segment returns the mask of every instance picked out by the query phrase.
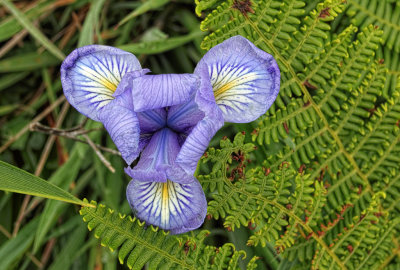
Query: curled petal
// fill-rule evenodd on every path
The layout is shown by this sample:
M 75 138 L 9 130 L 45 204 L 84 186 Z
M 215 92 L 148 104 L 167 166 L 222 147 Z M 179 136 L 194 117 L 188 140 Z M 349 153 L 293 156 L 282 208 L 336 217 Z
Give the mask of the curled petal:
M 75 50 L 65 59 L 61 67 L 61 79 L 65 96 L 71 104 L 81 113 L 94 120 L 99 121 L 98 116 L 98 111 L 113 99 L 113 94 L 122 78 L 127 72 L 141 69 L 140 63 L 135 56 L 122 50 L 106 46 L 96 45 L 89 45 Z
M 202 80 L 206 79 L 202 76 L 202 70 L 207 70 L 209 74 L 216 102 L 222 111 L 226 122 L 244 123 L 253 121 L 266 112 L 278 95 L 280 84 L 280 73 L 279 68 L 274 58 L 269 54 L 259 49 L 248 40 L 240 36 L 235 36 L 212 48 L 208 51 L 198 64 L 195 70 L 195 74 L 199 74 Z
M 204 74 L 200 74 L 206 79 L 201 81 L 201 85 L 195 97 L 195 101 L 198 106 L 204 113 L 204 118 L 196 124 L 184 142 L 179 152 L 175 162 L 176 166 L 180 166 L 187 174 L 193 175 L 196 169 L 199 160 L 208 146 L 212 138 L 215 134 L 224 124 L 224 120 L 221 111 L 215 102 L 212 92 L 211 84 L 209 82 L 207 69 L 199 72 Z
M 127 164 L 131 164 L 136 159 L 140 152 L 139 145 L 140 130 L 139 121 L 135 113 L 129 105 L 131 98 L 131 93 L 127 91 L 123 94 L 117 97 L 99 111 L 98 115 L 99 121 L 102 122 Z
M 215 134 L 223 125 L 223 121 L 220 122 L 211 120 L 210 118 L 205 118 L 198 123 L 194 128 L 190 134 L 186 139 L 176 159 L 175 163 L 181 167 L 187 174 L 192 174 L 196 171 L 197 164 L 201 157 L 204 153 L 208 146 L 212 138 Z
M 195 179 L 189 184 L 181 184 L 168 181 L 164 183 L 156 182 L 143 182 L 133 179 L 129 184 L 127 188 L 127 199 L 133 211 L 138 218 L 145 221 L 150 224 L 157 226 L 165 230 L 170 230 L 172 234 L 177 234 L 196 229 L 202 225 L 207 212 L 207 204 L 205 196 L 200 184 Z
M 198 87 L 199 82 L 197 76 L 190 74 L 163 74 L 159 75 L 144 75 L 133 80 L 133 87 L 132 91 L 133 95 L 133 103 L 136 112 L 176 105 L 186 102 Z
M 173 164 L 180 148 L 177 134 L 168 128 L 163 128 L 154 134 L 142 153 L 138 164 L 133 169 L 129 168 L 126 169 L 126 173 L 134 179 L 141 181 L 148 181 L 167 182 L 167 171 Z

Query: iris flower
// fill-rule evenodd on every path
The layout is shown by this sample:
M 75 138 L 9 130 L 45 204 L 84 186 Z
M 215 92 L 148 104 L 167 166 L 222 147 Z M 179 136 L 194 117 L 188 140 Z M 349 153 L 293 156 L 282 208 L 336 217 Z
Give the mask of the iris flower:
M 68 56 L 61 67 L 62 82 L 65 95 L 71 104 L 79 111 L 93 120 L 102 122 L 125 160 L 130 165 L 140 155 L 138 162 L 133 168 L 127 167 L 125 171 L 132 179 L 127 188 L 127 199 L 136 216 L 148 223 L 177 234 L 198 228 L 203 223 L 207 210 L 207 203 L 200 184 L 193 175 L 199 160 L 208 146 L 211 139 L 225 122 L 244 123 L 254 121 L 272 105 L 279 91 L 280 77 L 279 69 L 276 62 L 272 56 L 259 49 L 246 39 L 240 36 L 231 38 L 209 50 L 198 64 L 193 74 L 172 74 L 148 75 L 149 69 L 142 69 L 136 57 L 131 54 L 112 47 L 93 45 L 77 49 Z

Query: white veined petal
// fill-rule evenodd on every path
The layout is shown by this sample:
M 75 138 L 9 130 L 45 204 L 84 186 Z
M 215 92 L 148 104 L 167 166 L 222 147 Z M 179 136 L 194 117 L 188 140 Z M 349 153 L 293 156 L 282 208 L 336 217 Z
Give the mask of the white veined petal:
M 207 70 L 209 75 L 216 103 L 220 108 L 226 122 L 234 122 L 239 123 L 250 122 L 255 120 L 267 111 L 274 101 L 279 91 L 280 79 L 280 75 L 278 66 L 274 58 L 270 55 L 259 49 L 246 39 L 240 36 L 235 36 L 214 47 L 209 50 L 196 67 L 195 74 L 202 76 L 202 70 Z
M 115 48 L 97 45 L 90 45 L 75 50 L 65 59 L 61 68 L 62 82 L 65 95 L 69 101 L 77 110 L 96 121 L 99 120 L 97 114 L 99 110 L 113 100 L 113 94 L 117 88 L 123 76 L 128 72 L 141 69 L 139 62 L 134 55 Z
M 133 179 L 128 186 L 127 193 L 128 200 L 132 208 L 138 217 L 147 222 L 163 229 L 178 232 L 191 228 L 200 226 L 204 219 L 206 212 L 206 201 L 200 185 L 197 181 L 189 184 L 180 184 L 167 180 L 167 182 L 147 182 L 137 181 Z

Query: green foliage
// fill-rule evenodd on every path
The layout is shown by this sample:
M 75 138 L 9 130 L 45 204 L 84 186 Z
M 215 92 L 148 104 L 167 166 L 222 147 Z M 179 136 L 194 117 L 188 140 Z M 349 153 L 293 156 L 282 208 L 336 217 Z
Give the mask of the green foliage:
M 169 269 L 400 269 L 399 215 L 400 207 L 400 104 L 399 19 L 400 5 L 394 0 L 196 0 L 196 13 L 203 18 L 200 24 L 186 1 L 71 1 L 44 0 L 34 4 L 23 1 L 6 1 L 1 5 L 0 40 L 6 43 L 0 50 L 0 90 L 2 94 L 0 101 L 0 159 L 16 166 L 0 162 L 0 185 L 2 189 L 84 203 L 75 197 L 87 197 L 108 205 L 115 211 L 95 203 L 81 209 L 82 217 L 97 238 L 88 238 L 84 224 L 77 219 L 78 207 L 51 200 L 42 205 L 42 199 L 22 200 L 21 195 L 0 192 L 0 269 L 63 268 L 86 269 L 119 269 L 118 260 L 131 268 Z M 102 152 L 115 169 L 115 174 L 110 173 L 88 146 L 58 136 L 53 147 L 54 137 L 28 131 L 33 118 L 50 127 L 59 121 L 62 129 L 73 129 L 83 121 L 76 111 L 57 107 L 45 116 L 36 118 L 62 94 L 58 71 L 61 59 L 76 47 L 94 43 L 116 46 L 136 54 L 144 67 L 150 67 L 154 73 L 190 73 L 201 56 L 200 44 L 206 50 L 238 33 L 277 58 L 282 75 L 280 95 L 268 112 L 254 123 L 239 125 L 226 125 L 213 142 L 203 158 L 197 173 L 209 201 L 208 214 L 203 230 L 175 236 L 126 215 L 130 210 L 123 194 L 128 180 L 123 173 L 124 164 L 120 157 Z M 115 148 L 105 131 L 94 131 L 89 138 L 103 147 Z M 224 136 L 232 137 L 244 128 L 249 135 L 238 133 L 232 141 Z M 89 121 L 83 129 L 99 128 Z M 33 172 L 41 179 L 21 170 Z
M 8 191 L 37 196 L 76 204 L 85 205 L 89 205 L 83 202 L 64 190 L 40 178 L 30 174 L 23 170 L 22 170 L 4 162 L 0 161 L 0 190 Z
M 126 265 L 131 269 L 141 269 L 148 263 L 148 269 L 240 269 L 237 261 L 247 254 L 243 251 L 237 251 L 234 245 L 230 244 L 225 244 L 221 247 L 208 246 L 204 244 L 205 238 L 209 235 L 209 231 L 201 231 L 192 236 L 186 235 L 173 236 L 164 231 L 152 226 L 145 226 L 145 222 L 140 222 L 138 219 L 120 214 L 102 205 L 92 202 L 96 208 L 88 207 L 83 207 L 80 212 L 84 220 L 88 225 L 89 230 L 94 230 L 94 236 L 101 239 L 101 245 L 108 247 L 112 252 L 119 247 L 118 258 L 121 264 L 126 260 Z M 255 257 L 247 264 L 247 269 L 255 269 L 256 265 L 255 262 L 257 258 Z
M 209 214 L 217 219 L 223 218 L 225 227 L 232 229 L 241 226 L 249 226 L 255 230 L 248 240 L 249 245 L 273 243 L 279 252 L 290 260 L 296 259 L 306 266 L 311 264 L 313 269 L 374 269 L 387 266 L 394 260 L 393 249 L 397 249 L 399 221 L 396 217 L 399 213 L 400 137 L 400 84 L 393 88 L 393 81 L 388 85 L 388 72 L 381 57 L 387 52 L 387 47 L 379 54 L 380 44 L 385 44 L 388 30 L 370 24 L 383 12 L 376 12 L 377 16 L 356 15 L 368 21 L 363 24 L 352 21 L 356 26 L 347 24 L 341 12 L 354 10 L 356 1 L 339 1 L 329 0 L 316 4 L 315 9 L 308 11 L 304 1 L 199 1 L 197 12 L 213 8 L 201 23 L 201 28 L 213 31 L 203 40 L 202 47 L 207 50 L 233 35 L 242 35 L 277 59 L 281 72 L 281 90 L 276 102 L 260 120 L 252 134 L 252 140 L 265 155 L 263 167 L 244 162 L 251 156 L 249 146 L 241 145 L 243 135 L 237 135 L 233 143 L 235 147 L 224 141 L 220 150 L 210 149 L 205 162 L 211 161 L 211 173 L 200 177 L 203 187 L 210 190 L 213 199 L 209 204 Z M 234 177 L 230 174 L 231 158 L 243 155 L 243 163 L 235 164 Z M 373 1 L 380 10 L 393 4 Z M 252 9 L 246 12 L 238 10 L 240 5 L 250 5 Z M 341 32 L 331 33 L 331 25 L 340 26 Z M 373 8 L 368 1 L 362 1 L 364 5 Z M 387 57 L 389 62 L 398 60 Z

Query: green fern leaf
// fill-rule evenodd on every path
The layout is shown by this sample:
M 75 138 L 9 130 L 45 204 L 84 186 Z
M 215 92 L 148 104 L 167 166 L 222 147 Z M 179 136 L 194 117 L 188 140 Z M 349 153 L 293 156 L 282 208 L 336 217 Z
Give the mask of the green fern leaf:
M 144 223 L 135 218 L 117 213 L 101 204 L 92 201 L 90 204 L 96 207 L 82 207 L 80 212 L 89 229 L 94 231 L 94 237 L 101 239 L 101 245 L 107 247 L 112 251 L 119 249 L 118 254 L 119 261 L 122 265 L 126 261 L 127 266 L 131 269 L 141 269 L 147 264 L 150 269 L 200 269 L 214 269 L 216 266 L 219 269 L 241 269 L 238 265 L 239 260 L 246 256 L 245 251 L 237 251 L 234 245 L 228 243 L 219 248 L 205 245 L 204 241 L 209 232 L 205 231 L 198 232 L 195 236 L 182 235 L 174 236 L 165 231 L 152 226 L 148 226 Z M 249 269 L 254 269 L 256 266 L 255 262 L 257 258 L 255 256 L 248 264 Z
M 232 230 L 240 226 L 250 226 L 256 230 L 247 242 L 252 245 L 272 243 L 291 260 L 295 259 L 316 269 L 357 269 L 358 265 L 372 269 L 391 264 L 394 259 L 391 251 L 400 245 L 394 240 L 398 237 L 398 221 L 394 218 L 400 211 L 400 127 L 399 86 L 396 79 L 388 81 L 388 77 L 396 74 L 387 70 L 388 64 L 397 69 L 398 59 L 383 65 L 382 56 L 392 55 L 386 49 L 381 50 L 379 45 L 388 41 L 387 26 L 382 29 L 372 24 L 376 18 L 361 15 L 368 23 L 353 21 L 353 25 L 342 27 L 343 31 L 337 35 L 331 34 L 330 27 L 338 24 L 337 20 L 331 23 L 344 10 L 350 13 L 356 0 L 347 5 L 344 1 L 329 0 L 316 4 L 314 10 L 305 9 L 305 1 L 283 1 L 262 0 L 249 2 L 253 12 L 240 13 L 240 1 L 221 1 L 208 4 L 207 9 L 214 8 L 202 22 L 202 28 L 213 31 L 203 40 L 202 47 L 208 49 L 234 35 L 242 35 L 276 58 L 281 70 L 281 90 L 275 103 L 264 116 L 259 119 L 257 128 L 252 133 L 252 141 L 266 155 L 262 167 L 253 167 L 244 161 L 251 157 L 251 152 L 240 147 L 233 148 L 225 140 L 220 149 L 210 149 L 204 161 L 213 169 L 210 174 L 199 177 L 203 187 L 211 192 L 212 200 L 209 204 L 208 213 L 216 219 L 223 218 L 225 227 Z M 385 8 L 393 4 L 389 2 L 382 4 Z M 239 157 L 243 162 L 231 162 Z M 373 4 L 370 9 L 379 8 Z

